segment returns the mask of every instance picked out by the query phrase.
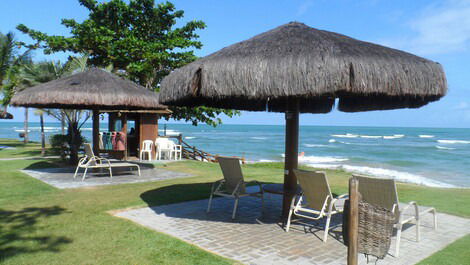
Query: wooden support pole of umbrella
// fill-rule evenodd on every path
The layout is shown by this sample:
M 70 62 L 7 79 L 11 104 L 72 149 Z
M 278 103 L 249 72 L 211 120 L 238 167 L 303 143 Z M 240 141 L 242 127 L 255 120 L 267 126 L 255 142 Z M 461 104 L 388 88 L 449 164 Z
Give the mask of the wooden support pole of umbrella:
M 93 151 L 95 155 L 99 155 L 100 150 L 99 143 L 99 127 L 100 129 L 99 122 L 99 114 L 100 114 L 98 110 L 94 109 L 92 112 L 92 135 Z
M 290 205 L 292 200 L 295 195 L 297 188 L 297 180 L 294 174 L 293 169 L 297 169 L 298 165 L 298 150 L 299 128 L 299 104 L 298 99 L 292 99 L 288 101 L 288 109 L 285 113 L 286 126 L 285 137 L 285 156 L 284 179 L 284 189 L 282 212 L 282 218 L 287 218 L 289 211 Z

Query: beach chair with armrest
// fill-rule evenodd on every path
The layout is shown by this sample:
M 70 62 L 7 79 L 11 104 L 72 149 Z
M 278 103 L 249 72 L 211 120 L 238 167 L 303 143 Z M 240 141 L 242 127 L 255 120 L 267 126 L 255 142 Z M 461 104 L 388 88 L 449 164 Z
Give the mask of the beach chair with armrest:
M 286 226 L 286 232 L 288 232 L 291 224 L 292 215 L 303 218 L 313 220 L 319 220 L 325 217 L 327 218 L 324 229 L 323 242 L 327 241 L 328 234 L 331 218 L 334 215 L 343 212 L 344 201 L 347 197 L 347 193 L 337 197 L 333 197 L 325 172 L 300 170 L 296 169 L 294 173 L 300 185 L 302 192 L 299 196 L 295 196 L 292 200 Z
M 240 164 L 240 159 L 232 157 L 224 157 L 218 156 L 216 161 L 218 161 L 223 174 L 224 178 L 220 180 L 213 183 L 207 209 L 207 213 L 210 212 L 212 200 L 214 195 L 216 195 L 235 199 L 234 207 L 232 214 L 232 219 L 235 219 L 239 198 L 249 196 L 257 197 L 261 199 L 261 210 L 263 209 L 264 199 L 262 186 L 260 182 L 254 180 L 254 181 L 245 182 Z M 259 186 L 259 191 L 255 192 L 246 192 L 246 185 L 252 183 L 253 183 Z
M 103 169 L 108 169 L 111 179 L 112 177 L 112 168 L 122 167 L 137 168 L 139 177 L 141 174 L 139 165 L 131 163 L 123 162 L 116 163 L 112 163 L 107 159 L 99 157 L 94 155 L 91 145 L 88 143 L 84 143 L 85 156 L 80 159 L 74 174 L 73 178 L 77 178 L 76 177 L 80 168 L 84 168 L 85 169 L 84 173 L 82 177 L 82 181 L 84 181 L 86 177 L 87 169 L 94 169 L 98 168 Z
M 399 249 L 402 230 L 404 224 L 414 222 L 416 225 L 416 241 L 419 242 L 420 238 L 420 219 L 423 214 L 429 213 L 433 213 L 433 228 L 437 229 L 437 220 L 435 208 L 431 207 L 424 207 L 420 206 L 414 201 L 412 201 L 407 204 L 399 203 L 395 180 L 391 179 L 386 179 L 376 178 L 354 174 L 353 177 L 357 179 L 359 183 L 359 192 L 362 196 L 362 200 L 373 205 L 382 207 L 391 211 L 395 216 L 395 226 L 397 230 L 395 252 L 395 257 L 399 257 Z

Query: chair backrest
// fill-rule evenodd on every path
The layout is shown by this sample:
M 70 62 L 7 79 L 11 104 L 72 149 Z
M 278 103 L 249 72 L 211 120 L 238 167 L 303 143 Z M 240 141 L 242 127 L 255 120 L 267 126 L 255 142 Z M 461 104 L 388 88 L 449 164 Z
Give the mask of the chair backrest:
M 152 151 L 153 141 L 151 140 L 144 140 L 142 143 L 142 151 Z
M 225 188 L 227 192 L 232 193 L 236 188 L 238 184 L 244 180 L 242 170 L 240 165 L 240 161 L 238 158 L 228 157 L 224 157 L 218 156 L 217 159 L 221 168 L 225 182 Z M 243 183 L 239 189 L 240 194 L 245 192 L 245 187 Z
M 304 197 L 307 201 L 307 207 L 320 211 L 325 203 L 328 195 L 329 197 L 329 202 L 333 199 L 329 184 L 325 172 L 315 171 L 310 171 L 295 169 L 294 172 L 301 187 Z
M 157 139 L 156 137 L 155 143 L 156 147 L 160 149 L 167 149 L 170 147 L 168 147 L 170 140 L 167 138 L 162 137 L 158 137 Z
M 393 210 L 394 203 L 395 205 L 396 203 L 395 216 L 398 220 L 399 213 L 398 204 L 398 198 L 395 180 L 389 179 L 376 178 L 359 175 L 354 174 L 353 177 L 358 180 L 359 184 L 359 192 L 362 196 L 362 200 L 373 205 L 382 207 L 391 211 Z
M 95 166 L 96 165 L 96 161 L 93 159 L 95 156 L 93 152 L 93 151 L 92 147 L 90 143 L 84 143 L 84 145 L 85 155 L 87 156 L 89 163 L 91 166 Z

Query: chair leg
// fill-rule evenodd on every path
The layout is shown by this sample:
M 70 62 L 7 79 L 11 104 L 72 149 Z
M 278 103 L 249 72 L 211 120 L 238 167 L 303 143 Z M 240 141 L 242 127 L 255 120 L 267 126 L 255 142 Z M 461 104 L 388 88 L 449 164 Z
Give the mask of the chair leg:
M 286 232 L 288 232 L 289 231 L 292 215 L 295 208 L 294 206 L 295 204 L 295 195 L 292 199 L 290 208 L 287 221 L 286 228 Z
M 436 210 L 434 209 L 432 210 L 433 218 L 433 225 L 435 231 L 437 228 L 437 221 Z
M 140 166 L 137 166 L 138 171 L 138 175 L 141 176 Z
M 85 169 L 84 173 L 82 177 L 82 181 L 86 180 L 85 179 L 88 168 L 85 168 Z
M 112 173 L 112 169 L 110 166 L 109 169 L 110 178 L 113 178 Z
M 420 220 L 419 216 L 416 220 L 416 241 L 419 242 L 420 240 Z
M 325 227 L 323 239 L 323 242 L 326 242 L 327 240 L 329 228 L 330 223 L 331 219 L 331 215 L 332 214 L 328 213 L 326 222 Z
M 402 230 L 402 226 L 400 223 L 397 227 L 396 245 L 395 248 L 395 257 L 399 257 L 399 250 L 401 235 Z
M 209 213 L 210 211 L 212 201 L 213 197 L 213 193 L 211 193 L 210 196 L 207 209 L 206 212 Z
M 75 179 L 77 175 L 79 169 L 78 165 L 77 167 L 74 174 L 73 178 Z
M 237 209 L 238 205 L 238 200 L 239 200 L 238 196 L 235 200 L 233 211 L 232 215 L 232 219 L 235 219 Z

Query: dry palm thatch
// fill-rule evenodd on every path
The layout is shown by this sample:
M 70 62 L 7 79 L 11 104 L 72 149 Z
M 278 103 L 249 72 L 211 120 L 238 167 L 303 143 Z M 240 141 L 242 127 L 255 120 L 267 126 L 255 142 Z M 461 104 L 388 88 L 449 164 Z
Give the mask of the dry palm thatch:
M 0 119 L 13 119 L 13 115 L 12 114 L 5 111 L 0 111 Z
M 131 81 L 97 68 L 91 68 L 89 70 L 45 83 L 26 89 L 13 96 L 11 104 L 15 106 L 23 106 L 41 108 L 84 109 L 115 110 L 151 110 L 166 109 L 166 106 L 159 103 L 158 94 L 147 89 Z
M 445 75 L 440 64 L 402 51 L 358 40 L 336 33 L 315 29 L 301 23 L 292 22 L 233 45 L 200 59 L 174 71 L 161 82 L 160 101 L 169 104 L 191 106 L 200 105 L 258 111 L 285 111 L 287 102 L 292 98 L 300 101 L 300 112 L 321 113 L 329 112 L 333 108 L 335 99 L 339 97 L 339 109 L 348 112 L 402 108 L 416 108 L 436 100 L 445 95 L 447 88 Z

